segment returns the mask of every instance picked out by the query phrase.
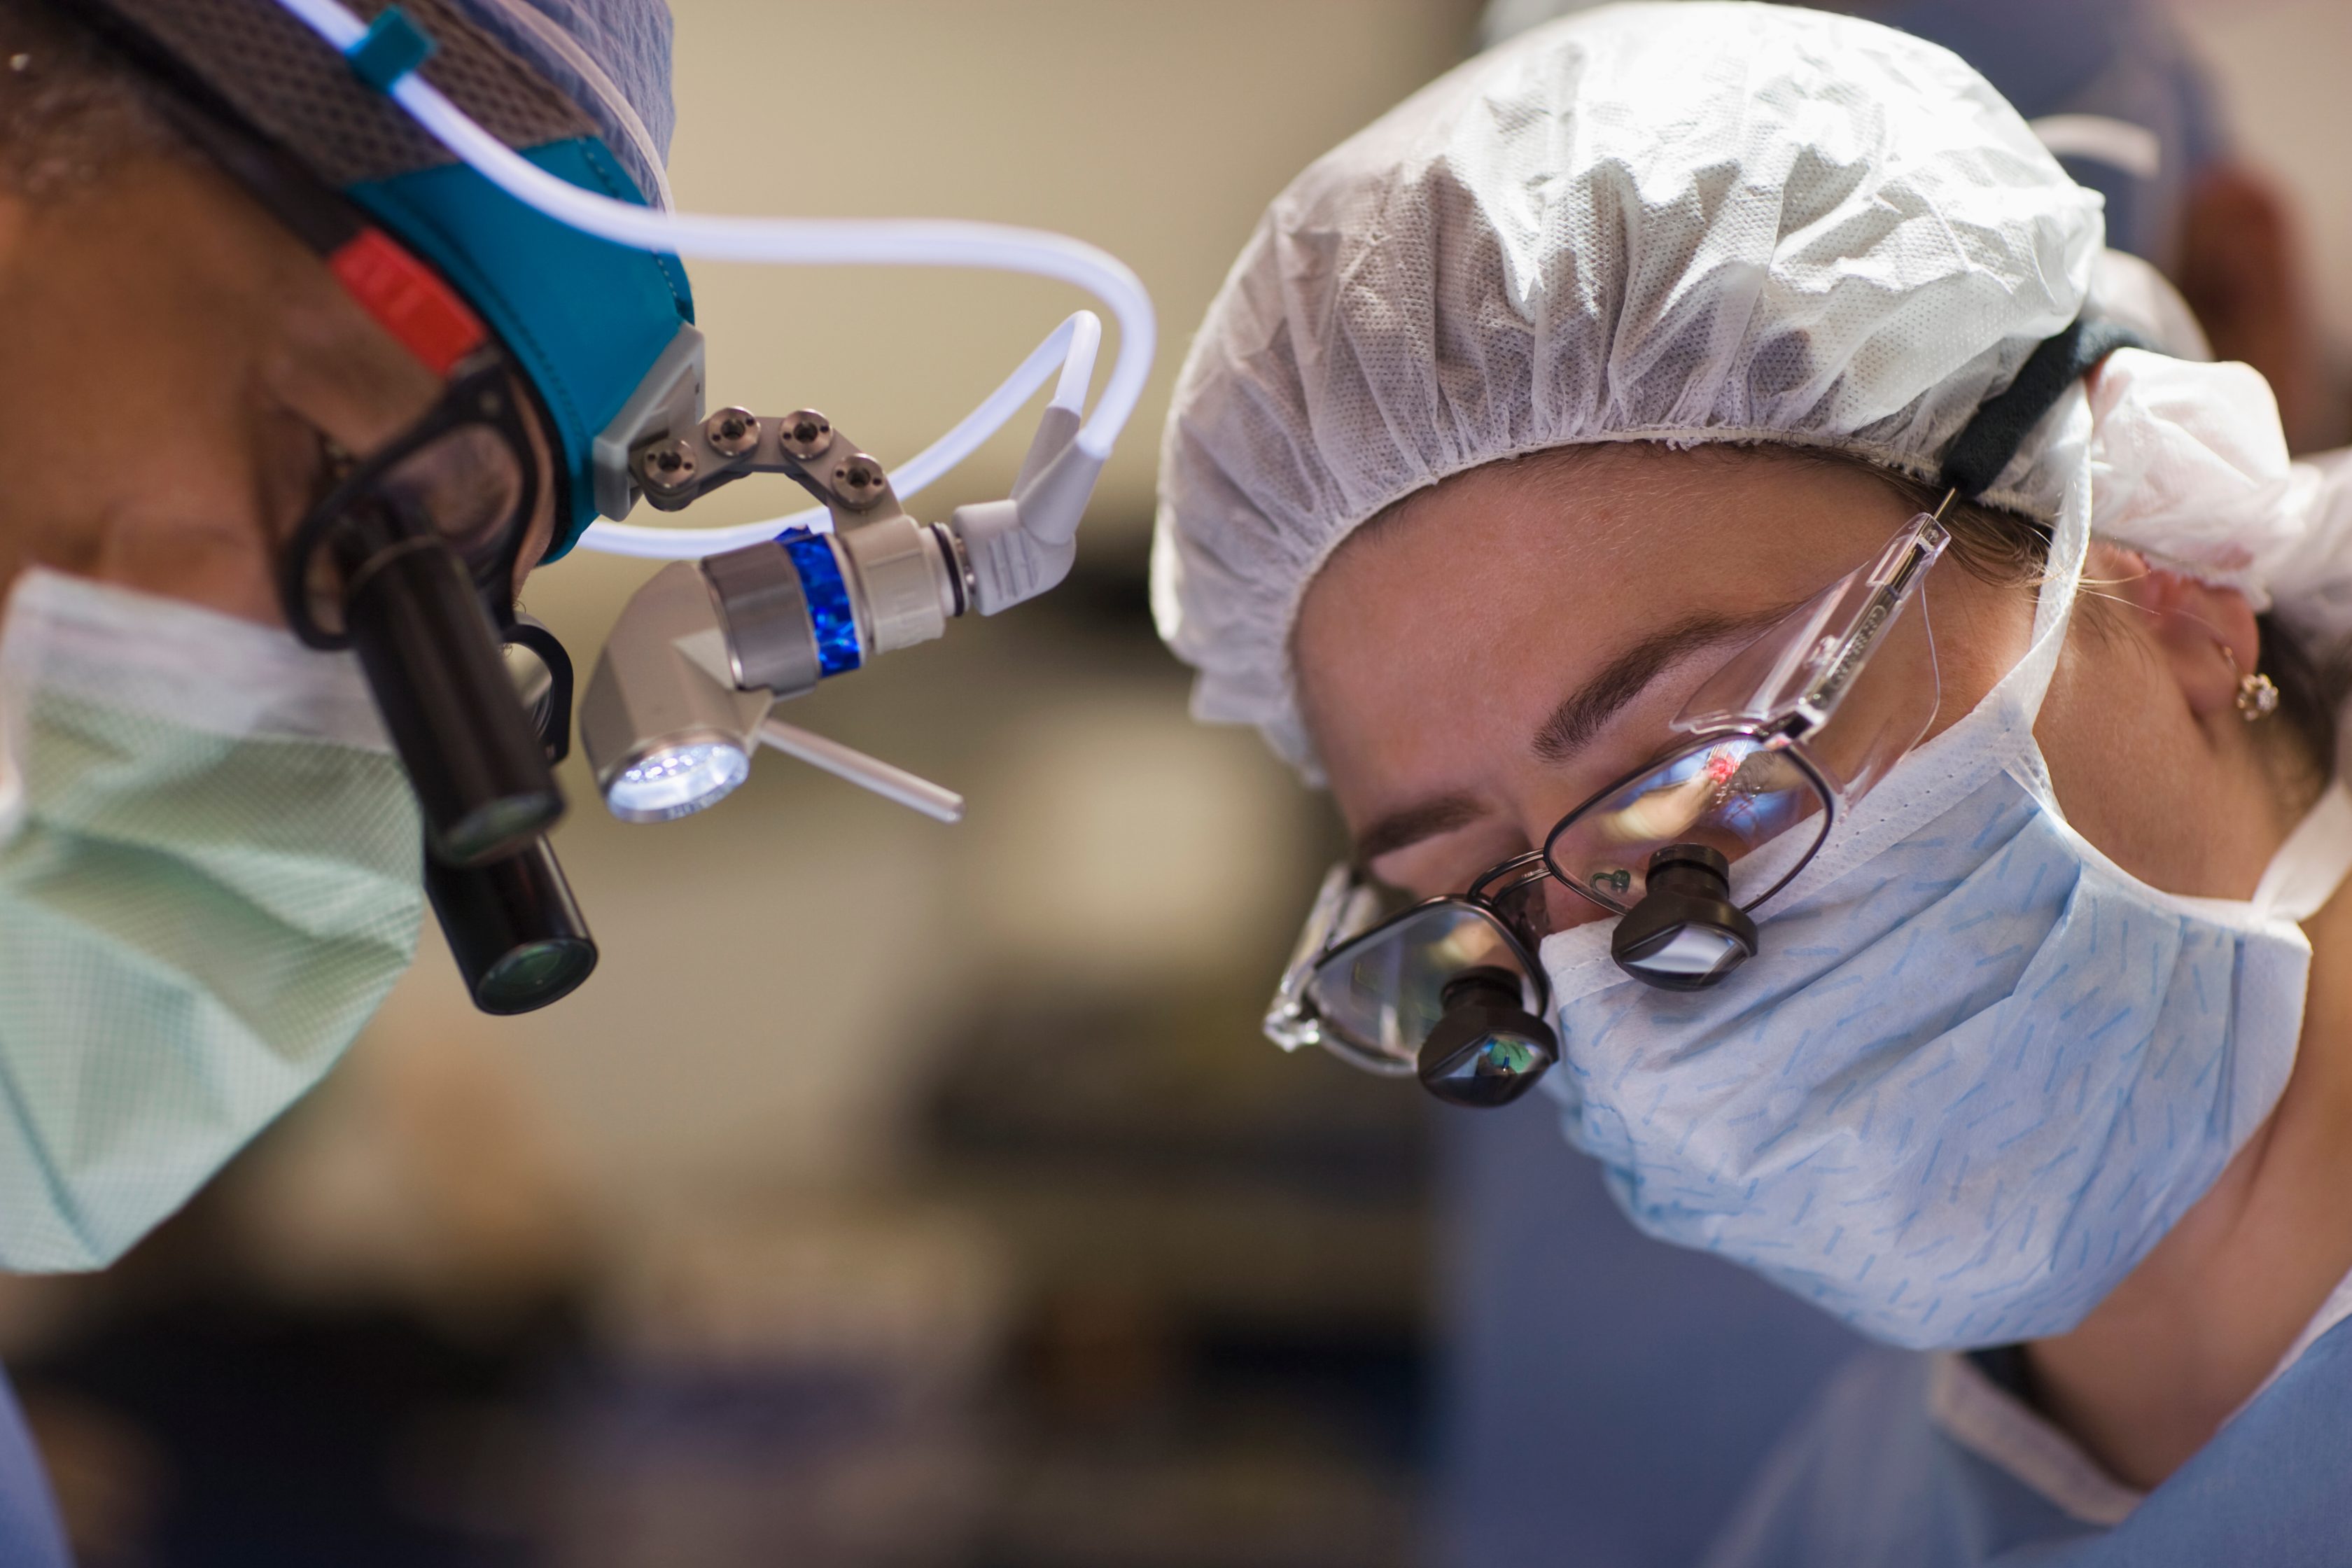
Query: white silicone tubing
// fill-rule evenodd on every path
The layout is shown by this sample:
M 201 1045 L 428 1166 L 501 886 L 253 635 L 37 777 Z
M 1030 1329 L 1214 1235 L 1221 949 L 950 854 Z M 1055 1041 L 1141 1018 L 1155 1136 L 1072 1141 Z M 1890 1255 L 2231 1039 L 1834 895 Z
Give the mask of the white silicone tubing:
M 581 189 L 537 167 L 479 126 L 414 71 L 393 86 L 392 95 L 418 123 L 466 163 L 520 201 L 566 225 L 616 244 L 699 259 L 790 265 L 940 266 L 1022 272 L 1075 284 L 1102 301 L 1120 328 L 1119 350 L 1101 397 L 1076 439 L 1082 451 L 1106 458 L 1140 399 L 1156 348 L 1156 320 L 1148 292 L 1129 268 L 1097 247 L 1052 232 L 963 220 L 795 218 L 674 213 L 639 206 Z M 969 454 L 1015 413 L 1028 393 L 1008 399 L 1007 393 L 1052 345 L 1065 367 L 1055 402 L 1076 408 L 1086 381 L 1072 374 L 1082 344 L 1089 372 L 1099 322 L 1066 322 L 981 408 L 892 477 L 902 496 Z M 336 50 L 346 53 L 366 36 L 367 26 L 336 0 L 278 0 Z M 678 554 L 704 554 L 713 546 L 695 535 L 739 534 L 745 531 L 643 529 L 629 531 L 678 541 Z M 655 552 L 625 546 L 602 521 L 591 529 L 586 543 L 635 555 Z
M 1097 317 L 1081 310 L 1064 321 L 984 402 L 926 449 L 889 473 L 894 492 L 902 502 L 956 467 L 1002 427 L 1059 367 L 1061 374 L 1053 405 L 1081 409 L 1102 332 Z M 830 526 L 829 512 L 821 506 L 793 514 L 726 528 L 688 529 L 597 521 L 582 537 L 581 547 L 609 553 L 651 559 L 695 559 L 761 542 L 792 527 L 824 532 Z

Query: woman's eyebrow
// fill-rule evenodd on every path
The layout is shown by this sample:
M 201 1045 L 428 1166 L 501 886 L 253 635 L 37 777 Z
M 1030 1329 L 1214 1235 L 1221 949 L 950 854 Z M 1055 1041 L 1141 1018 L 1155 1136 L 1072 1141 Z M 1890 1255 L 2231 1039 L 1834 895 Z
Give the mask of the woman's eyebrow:
M 1591 741 L 1614 714 L 1674 662 L 1714 646 L 1745 637 L 1790 613 L 1784 604 L 1742 616 L 1695 615 L 1664 629 L 1634 646 L 1559 704 L 1538 731 L 1533 746 L 1538 758 L 1549 763 L 1563 762 Z M 1354 839 L 1358 864 L 1366 864 L 1416 842 L 1472 824 L 1485 816 L 1486 808 L 1471 795 L 1454 795 L 1429 799 L 1382 816 Z
M 1355 838 L 1355 857 L 1362 866 L 1420 840 L 1461 827 L 1477 820 L 1485 812 L 1479 802 L 1466 795 L 1449 795 L 1425 801 L 1382 816 Z
M 1706 614 L 1694 615 L 1647 637 L 1623 653 L 1560 702 L 1536 731 L 1530 746 L 1536 757 L 1548 764 L 1567 762 L 1591 742 L 1617 711 L 1635 698 L 1668 667 L 1693 654 L 1755 631 L 1787 614 L 1789 606 L 1781 605 L 1738 616 Z

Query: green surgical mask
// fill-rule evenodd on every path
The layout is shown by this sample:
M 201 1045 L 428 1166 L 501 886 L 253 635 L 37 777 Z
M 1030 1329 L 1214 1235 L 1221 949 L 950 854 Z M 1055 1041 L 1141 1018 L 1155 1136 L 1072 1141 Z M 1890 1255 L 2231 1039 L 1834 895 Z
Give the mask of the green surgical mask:
M 0 621 L 0 1268 L 28 1271 L 103 1267 L 185 1202 L 224 1162 L 329 1070 L 413 958 L 422 909 L 421 822 L 352 657 L 308 651 L 289 635 L 179 603 L 37 569 L 19 578 Z

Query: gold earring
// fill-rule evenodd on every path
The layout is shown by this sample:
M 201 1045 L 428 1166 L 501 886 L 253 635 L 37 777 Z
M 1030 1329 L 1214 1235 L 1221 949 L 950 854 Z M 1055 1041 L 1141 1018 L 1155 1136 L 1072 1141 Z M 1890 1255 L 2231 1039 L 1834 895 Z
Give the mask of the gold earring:
M 2227 645 L 2217 642 L 2217 647 L 2236 679 L 2235 707 L 2246 723 L 2257 722 L 2273 715 L 2279 705 L 2280 692 L 2269 676 L 2257 672 L 2242 674 L 2232 651 Z

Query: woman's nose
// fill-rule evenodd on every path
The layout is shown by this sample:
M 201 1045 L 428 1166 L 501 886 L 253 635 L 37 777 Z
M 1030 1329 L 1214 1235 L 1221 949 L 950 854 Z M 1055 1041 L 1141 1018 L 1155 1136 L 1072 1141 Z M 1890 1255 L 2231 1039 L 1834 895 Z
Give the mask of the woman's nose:
M 1572 887 L 1554 877 L 1545 879 L 1543 896 L 1550 931 L 1557 931 L 1602 920 L 1614 918 L 1612 912 L 1576 891 Z

